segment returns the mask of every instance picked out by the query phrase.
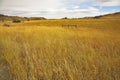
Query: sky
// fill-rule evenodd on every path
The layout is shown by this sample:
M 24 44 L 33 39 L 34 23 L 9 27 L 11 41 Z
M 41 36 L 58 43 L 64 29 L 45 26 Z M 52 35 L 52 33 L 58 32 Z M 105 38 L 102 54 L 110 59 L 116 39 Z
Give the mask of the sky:
M 118 12 L 120 12 L 120 0 L 0 0 L 0 14 L 2 14 L 14 16 L 32 17 L 38 17 L 55 18 L 62 18 L 64 17 L 75 18 L 88 17 L 100 15 L 111 13 Z

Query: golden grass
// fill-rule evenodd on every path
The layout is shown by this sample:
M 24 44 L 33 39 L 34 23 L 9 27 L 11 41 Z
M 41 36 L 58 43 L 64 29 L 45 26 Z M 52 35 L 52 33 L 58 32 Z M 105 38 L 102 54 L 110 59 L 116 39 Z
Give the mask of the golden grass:
M 120 80 L 120 35 L 120 28 L 119 23 L 120 25 L 120 20 L 113 20 L 101 19 L 99 20 L 92 19 L 88 20 L 53 20 L 31 21 L 18 24 L 16 24 L 10 23 L 12 27 L 0 27 L 0 62 L 5 61 L 7 67 L 8 66 L 10 67 L 7 69 L 8 73 L 0 74 L 1 75 L 5 76 L 6 75 L 10 75 L 6 77 L 10 79 L 8 80 Z M 77 25 L 77 28 L 71 27 L 61 27 L 62 24 L 69 24 L 69 25 L 73 24 Z

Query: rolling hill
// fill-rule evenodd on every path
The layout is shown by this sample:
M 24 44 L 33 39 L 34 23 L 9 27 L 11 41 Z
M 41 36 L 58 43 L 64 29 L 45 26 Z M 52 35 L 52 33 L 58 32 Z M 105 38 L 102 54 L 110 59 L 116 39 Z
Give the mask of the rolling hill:
M 116 13 L 107 14 L 105 15 L 96 16 L 93 18 L 97 18 L 110 19 L 120 19 L 120 12 L 116 12 Z
M 7 21 L 5 20 L 9 21 L 13 19 L 17 19 L 23 21 L 25 21 L 28 20 L 26 21 L 31 20 L 45 20 L 47 18 L 41 17 L 25 17 L 13 16 L 9 16 L 1 14 L 0 15 L 0 21 Z
M 46 18 L 44 17 L 25 17 L 13 16 L 9 16 L 1 14 L 0 15 L 0 21 L 10 20 L 14 19 L 18 19 L 24 21 L 25 21 L 28 20 L 26 21 L 31 20 L 46 20 Z M 93 17 L 89 17 L 79 18 L 74 18 L 77 19 L 92 19 L 90 18 L 95 19 L 100 19 L 98 18 L 107 19 L 120 19 L 120 12 L 115 12 L 117 13 L 113 13 L 102 15 L 97 16 Z

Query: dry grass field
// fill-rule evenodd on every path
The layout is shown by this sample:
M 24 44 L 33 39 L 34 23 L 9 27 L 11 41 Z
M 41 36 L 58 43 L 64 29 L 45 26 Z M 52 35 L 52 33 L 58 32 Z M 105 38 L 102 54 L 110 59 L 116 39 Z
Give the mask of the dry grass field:
M 77 20 L 39 20 L 27 21 L 19 23 L 5 22 L 11 25 L 9 26 L 11 27 L 4 27 L 2 22 L 0 22 L 0 80 L 120 80 L 120 19 L 81 19 Z

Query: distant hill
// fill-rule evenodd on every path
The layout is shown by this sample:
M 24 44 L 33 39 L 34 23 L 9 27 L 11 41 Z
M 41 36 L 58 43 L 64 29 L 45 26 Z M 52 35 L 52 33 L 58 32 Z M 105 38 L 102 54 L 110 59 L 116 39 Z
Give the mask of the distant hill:
M 33 20 L 45 20 L 47 18 L 41 17 L 31 17 L 28 19 Z
M 0 21 L 12 20 L 13 19 L 18 19 L 22 21 L 26 21 L 27 19 L 27 21 L 32 20 L 46 20 L 46 18 L 42 17 L 25 17 L 13 16 L 9 16 L 1 14 L 0 15 Z M 93 17 L 86 17 L 82 18 L 83 19 L 120 19 L 120 12 L 116 12 L 116 13 L 107 14 Z M 81 18 L 74 18 L 77 19 L 81 19 Z
M 0 21 L 4 21 L 8 20 L 9 21 L 15 19 L 22 20 L 20 21 L 25 21 L 28 20 L 26 21 L 31 20 L 45 20 L 47 18 L 41 17 L 25 17 L 13 16 L 9 16 L 1 14 L 0 15 Z
M 24 20 L 28 20 L 26 18 L 15 16 L 9 16 L 1 14 L 0 15 L 0 21 L 3 21 L 15 19 Z
M 120 19 L 120 12 L 115 12 L 117 13 L 113 13 L 102 15 L 97 16 L 93 17 L 84 17 L 84 19 Z
M 108 14 L 104 15 L 96 16 L 93 18 L 99 18 L 110 19 L 114 18 L 115 19 L 120 19 L 120 12 L 117 12 L 115 13 Z
M 120 12 L 115 12 L 117 13 L 107 14 L 103 16 L 100 17 L 102 18 L 113 18 L 120 19 Z

